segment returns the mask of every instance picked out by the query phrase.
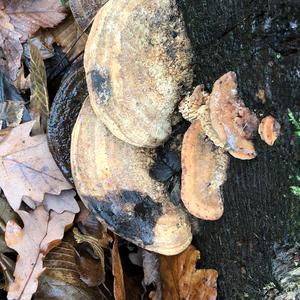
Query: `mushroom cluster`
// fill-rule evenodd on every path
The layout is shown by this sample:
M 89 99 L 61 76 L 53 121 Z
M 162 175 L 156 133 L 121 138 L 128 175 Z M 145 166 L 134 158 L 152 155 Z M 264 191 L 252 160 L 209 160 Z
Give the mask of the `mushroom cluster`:
M 193 74 L 191 70 L 192 52 L 180 11 L 173 0 L 130 0 L 126 1 L 110 0 L 97 13 L 88 38 L 84 56 L 84 65 L 89 96 L 85 101 L 73 129 L 71 145 L 71 162 L 72 174 L 77 191 L 86 206 L 115 233 L 141 247 L 167 255 L 178 254 L 188 247 L 192 239 L 191 228 L 186 214 L 183 209 L 171 203 L 165 184 L 153 180 L 148 172 L 154 164 L 156 153 L 154 148 L 163 143 L 170 136 L 173 113 L 178 103 L 192 83 Z
M 88 39 L 84 56 L 84 70 L 86 77 L 88 95 L 85 99 L 73 129 L 71 141 L 71 159 L 72 179 L 80 197 L 88 208 L 115 233 L 143 248 L 167 255 L 175 255 L 186 249 L 192 240 L 191 227 L 186 212 L 180 205 L 175 205 L 170 199 L 166 185 L 153 179 L 149 174 L 155 164 L 157 153 L 155 148 L 164 143 L 170 135 L 172 125 L 179 118 L 174 111 L 178 103 L 192 86 L 193 74 L 191 70 L 192 54 L 190 42 L 186 34 L 183 19 L 175 1 L 171 0 L 112 0 L 108 1 L 104 0 L 102 4 L 107 3 L 97 12 Z M 229 157 L 226 152 L 239 159 L 254 159 L 256 153 L 251 139 L 258 126 L 258 120 L 238 96 L 235 72 L 228 72 L 216 81 L 210 94 L 205 91 L 203 86 L 197 86 L 192 95 L 184 99 L 178 107 L 184 118 L 192 122 L 184 137 L 182 147 L 182 175 L 181 198 L 188 211 L 196 217 L 207 220 L 216 220 L 222 216 L 224 210 L 221 188 L 225 180 Z M 269 121 L 261 124 L 261 133 L 270 127 Z
M 229 160 L 224 151 L 228 151 L 233 157 L 244 160 L 255 159 L 256 153 L 252 140 L 251 140 L 258 128 L 258 120 L 255 114 L 248 109 L 238 95 L 237 88 L 236 74 L 233 72 L 228 72 L 220 77 L 214 84 L 211 95 L 205 91 L 203 85 L 197 86 L 192 95 L 185 98 L 179 105 L 179 110 L 184 118 L 192 123 L 184 136 L 181 155 L 182 159 L 182 181 L 181 198 L 186 207 L 191 214 L 202 219 L 209 220 L 217 220 L 223 215 L 223 204 L 221 188 L 226 179 L 226 172 Z M 262 120 L 259 126 L 259 133 L 262 139 L 269 145 L 273 145 L 279 134 L 280 129 L 280 125 L 271 115 Z
M 180 103 L 179 109 L 183 116 L 189 121 L 199 120 L 206 134 L 216 146 L 224 148 L 233 156 L 240 159 L 253 159 L 256 155 L 255 149 L 251 139 L 258 126 L 258 120 L 255 114 L 248 109 L 238 95 L 237 88 L 236 74 L 233 72 L 228 72 L 222 76 L 214 83 L 211 95 L 204 91 L 203 86 L 198 86 L 190 98 L 189 96 Z

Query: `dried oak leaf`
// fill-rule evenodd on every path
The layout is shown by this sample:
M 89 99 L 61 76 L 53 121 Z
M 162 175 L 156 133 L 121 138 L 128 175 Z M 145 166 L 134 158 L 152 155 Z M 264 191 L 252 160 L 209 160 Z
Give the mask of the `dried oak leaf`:
M 52 29 L 51 32 L 56 43 L 61 46 L 63 51 L 66 55 L 69 61 L 72 61 L 78 57 L 83 51 L 87 40 L 87 34 L 82 31 L 76 23 L 72 15 L 70 15 L 58 26 Z
M 67 242 L 63 241 L 60 245 L 48 253 L 43 261 L 44 263 L 45 270 L 39 279 L 38 289 L 33 299 L 40 300 L 50 299 L 63 300 L 67 299 L 78 300 L 92 300 L 97 299 L 101 300 L 104 299 L 99 292 L 99 289 L 88 287 L 80 278 L 80 274 L 77 261 L 77 253 L 71 242 Z
M 44 198 L 43 204 L 47 211 L 53 210 L 54 211 L 58 213 L 62 213 L 65 211 L 67 211 L 75 213 L 75 214 L 79 212 L 80 210 L 79 206 L 77 202 L 74 197 L 75 197 L 76 193 L 74 190 L 65 190 L 67 191 L 62 191 L 60 195 L 56 195 L 46 194 Z
M 0 0 L 0 46 L 3 50 L 7 63 L 7 70 L 12 80 L 15 80 L 17 75 L 23 50 L 21 43 L 25 42 L 33 34 L 41 27 L 44 28 L 54 27 L 65 18 L 64 8 L 59 0 L 41 0 L 37 1 L 33 0 Z
M 112 271 L 114 278 L 114 286 L 113 291 L 114 289 L 114 296 L 116 300 L 126 300 L 125 285 L 124 280 L 123 269 L 119 252 L 117 235 L 115 235 L 112 251 Z
M 0 103 L 0 128 L 4 128 L 3 123 L 5 123 L 6 127 L 15 127 L 19 125 L 21 123 L 25 109 L 25 105 L 23 101 L 6 100 L 2 103 Z
M 110 233 L 108 232 L 107 227 L 104 223 L 99 222 L 99 221 L 92 212 L 87 209 L 85 205 L 81 202 L 79 202 L 80 212 L 80 213 L 76 215 L 75 222 L 79 228 L 82 233 L 83 234 L 88 238 L 90 238 L 96 240 L 102 248 L 108 248 L 109 244 L 114 241 Z
M 71 225 L 74 219 L 74 213 L 66 212 L 58 214 L 52 211 L 49 213 L 45 210 L 43 206 L 39 206 L 33 211 L 29 213 L 25 211 L 17 211 L 23 222 L 24 226 L 23 230 L 15 221 L 9 221 L 6 226 L 5 239 L 8 246 L 13 249 L 19 254 L 18 257 L 14 273 L 15 281 L 9 285 L 8 292 L 8 300 L 20 299 L 25 300 L 30 299 L 37 289 L 38 283 L 38 278 L 44 270 L 43 265 L 43 258 L 48 252 L 59 244 L 64 234 L 65 228 Z
M 101 244 L 101 240 L 88 235 L 81 234 L 77 228 L 73 228 L 73 232 L 75 240 L 78 244 L 87 243 L 92 248 L 94 257 L 95 255 L 98 259 L 97 260 L 92 258 L 91 255 L 86 255 L 82 250 L 80 253 L 80 257 L 78 257 L 78 263 L 81 275 L 80 277 L 82 281 L 83 281 L 89 286 L 97 286 L 101 284 L 105 281 L 105 260 L 104 251 Z
M 30 73 L 31 85 L 30 90 L 31 88 L 30 106 L 31 110 L 37 115 L 40 121 L 38 125 L 40 133 L 46 132 L 47 126 L 47 120 L 49 116 L 49 102 L 47 86 L 47 78 L 45 66 L 43 59 L 40 53 L 39 49 L 30 43 Z
M 9 220 L 13 219 L 17 220 L 18 216 L 16 212 L 11 208 L 6 199 L 2 193 L 0 193 L 0 253 L 11 252 L 12 250 L 8 248 L 5 242 L 5 238 L 4 236 L 6 224 Z
M 44 198 L 44 193 L 59 195 L 62 190 L 71 189 L 71 185 L 64 178 L 53 159 L 48 147 L 46 135 L 39 135 L 31 137 L 30 134 L 34 122 L 29 122 L 12 129 L 8 135 L 4 138 L 0 144 L 0 186 L 12 208 L 15 210 L 19 208 L 23 197 L 29 198 L 37 202 L 42 202 Z
M 196 269 L 195 264 L 200 258 L 200 253 L 194 246 L 190 245 L 185 251 L 178 255 L 174 256 L 166 256 L 160 255 L 160 268 L 163 290 L 163 299 L 166 300 L 213 300 L 217 298 L 217 280 L 218 274 L 216 270 L 210 269 Z

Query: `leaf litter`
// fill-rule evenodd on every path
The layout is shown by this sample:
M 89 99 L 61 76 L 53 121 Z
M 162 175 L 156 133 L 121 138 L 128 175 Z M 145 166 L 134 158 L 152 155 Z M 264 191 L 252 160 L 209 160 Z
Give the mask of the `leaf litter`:
M 195 265 L 201 253 L 192 246 L 182 253 L 176 256 L 165 257 L 139 249 L 140 263 L 134 268 L 139 268 L 144 277 L 130 273 L 130 256 L 135 256 L 136 247 L 111 234 L 82 204 L 77 202 L 76 193 L 60 172 L 49 151 L 46 136 L 47 122 L 51 100 L 48 95 L 47 76 L 44 60 L 56 55 L 51 43 L 55 42 L 61 46 L 67 59 L 71 61 L 83 52 L 87 36 L 76 24 L 71 14 L 62 22 L 67 15 L 66 11 L 61 2 L 56 0 L 16 0 L 10 1 L 0 0 L 0 46 L 3 51 L 3 56 L 0 60 L 1 91 L 0 110 L 0 129 L 0 185 L 5 195 L 4 206 L 9 204 L 14 211 L 6 209 L 0 223 L 3 228 L 3 246 L 0 252 L 0 263 L 5 279 L 9 299 L 31 299 L 33 295 L 37 299 L 44 299 L 48 297 L 79 299 L 137 299 L 142 296 L 151 299 L 216 299 L 216 286 L 217 272 L 213 270 L 197 270 Z M 35 121 L 20 124 L 25 121 L 29 121 L 28 106 L 23 99 L 26 95 L 20 95 L 11 84 L 11 80 L 22 93 L 30 86 L 30 114 Z M 26 67 L 20 70 L 22 55 L 30 61 L 30 75 L 25 78 Z M 18 255 L 16 263 L 3 253 L 12 252 L 12 248 Z M 124 254 L 120 247 L 127 249 L 129 254 Z M 73 231 L 65 232 L 73 226 Z M 3 88 L 4 84 L 12 88 Z M 43 28 L 53 28 L 48 31 Z M 140 291 L 143 284 L 144 291 Z

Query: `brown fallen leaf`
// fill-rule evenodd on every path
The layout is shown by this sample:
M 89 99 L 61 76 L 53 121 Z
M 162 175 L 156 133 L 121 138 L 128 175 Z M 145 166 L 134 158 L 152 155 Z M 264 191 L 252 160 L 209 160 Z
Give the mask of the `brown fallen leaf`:
M 19 254 L 14 272 L 15 281 L 9 285 L 8 292 L 8 300 L 19 299 L 25 300 L 30 298 L 36 290 L 38 285 L 38 278 L 44 270 L 43 265 L 43 257 L 52 249 L 59 244 L 64 234 L 65 228 L 71 225 L 74 219 L 74 214 L 69 212 L 58 214 L 52 211 L 49 213 L 45 210 L 43 206 L 39 206 L 33 211 L 29 213 L 25 211 L 17 211 L 23 222 L 25 228 L 21 228 L 15 221 L 9 221 L 6 226 L 5 239 L 8 246 L 13 249 Z
M 33 44 L 36 48 L 37 47 L 43 59 L 44 60 L 50 58 L 54 56 L 55 51 L 53 47 L 54 39 L 53 35 L 49 32 L 49 29 L 40 29 L 35 33 L 33 37 L 29 39 L 26 43 L 23 44 L 24 51 L 23 54 L 25 57 L 30 59 L 30 48 L 29 44 Z
M 44 264 L 45 270 L 39 279 L 38 289 L 33 299 L 40 300 L 50 299 L 63 300 L 67 299 L 78 300 L 85 300 L 104 299 L 98 289 L 88 287 L 80 278 L 80 274 L 76 258 L 78 255 L 75 249 L 71 243 L 63 241 L 60 245 L 48 253 L 44 260 Z
M 18 126 L 21 122 L 24 113 L 25 107 L 25 106 L 24 102 L 19 101 L 7 100 L 2 103 L 0 103 L 0 128 L 3 128 L 3 122 L 5 122 L 7 127 L 14 127 Z
M 143 282 L 146 287 L 151 285 L 152 283 L 156 288 L 155 292 L 150 292 L 149 297 L 150 299 L 155 300 L 162 300 L 162 288 L 160 274 L 159 270 L 160 266 L 159 261 L 159 255 L 155 253 L 147 251 L 148 250 L 143 250 L 142 256 L 143 258 L 143 265 L 144 277 Z
M 190 245 L 185 251 L 178 255 L 174 256 L 166 256 L 160 255 L 160 269 L 163 291 L 163 299 L 166 300 L 215 300 L 217 297 L 217 280 L 218 274 L 216 270 L 210 269 L 196 269 L 195 264 L 200 258 L 200 253 L 194 246 Z
M 20 207 L 23 195 L 26 203 L 29 201 L 28 199 L 38 202 L 42 202 L 44 198 L 44 193 L 59 195 L 61 191 L 72 188 L 61 173 L 53 159 L 48 147 L 46 135 L 39 135 L 31 137 L 30 134 L 34 122 L 27 122 L 12 129 L 0 144 L 0 185 L 9 203 L 15 211 Z M 27 204 L 30 206 L 31 202 Z
M 88 286 L 91 287 L 95 287 L 100 285 L 104 283 L 105 279 L 104 258 L 104 253 L 103 255 L 103 259 L 96 259 L 92 257 L 89 253 L 85 251 L 81 251 L 80 253 L 81 254 L 76 257 L 76 262 L 77 262 L 80 275 L 80 279 Z
M 0 131 L 0 143 L 3 141 L 10 132 L 11 130 L 11 128 L 6 128 L 1 130 Z
M 86 206 L 81 202 L 79 202 L 80 209 L 80 213 L 76 215 L 76 217 L 75 221 L 77 224 L 81 232 L 85 235 L 95 239 L 99 241 L 99 245 L 103 248 L 108 248 L 109 244 L 114 241 L 112 237 L 109 233 L 105 224 L 99 222 L 96 218 L 94 214 L 86 208 Z
M 30 107 L 32 112 L 37 115 L 40 120 L 40 124 L 35 123 L 34 127 L 36 127 L 38 133 L 45 133 L 47 128 L 47 120 L 49 116 L 49 103 L 47 85 L 47 78 L 45 66 L 43 59 L 40 53 L 39 49 L 32 44 L 29 44 L 30 50 L 30 72 L 31 86 Z
M 14 219 L 17 220 L 18 216 L 16 212 L 11 208 L 6 199 L 2 193 L 0 193 L 0 253 L 11 252 L 12 250 L 8 248 L 5 242 L 5 235 L 4 237 L 5 231 L 6 223 L 10 220 Z
M 9 285 L 13 283 L 14 280 L 13 275 L 12 276 L 15 266 L 15 262 L 10 258 L 2 253 L 0 253 L 0 266 L 2 270 L 3 275 L 5 280 L 5 285 L 4 283 L 3 287 L 1 283 L 0 288 L 5 290 L 8 291 L 8 289 Z
M 48 211 L 52 210 L 58 213 L 62 213 L 65 211 L 67 211 L 75 213 L 75 214 L 79 212 L 80 210 L 79 206 L 77 202 L 74 197 L 75 197 L 76 193 L 74 190 L 67 190 L 62 192 L 58 195 L 45 194 L 43 204 L 46 210 Z
M 119 252 L 118 244 L 118 240 L 117 236 L 115 236 L 112 251 L 112 271 L 114 278 L 114 296 L 116 300 L 126 300 L 125 286 L 124 282 L 123 269 Z
M 64 21 L 50 31 L 53 36 L 56 43 L 61 46 L 69 61 L 73 61 L 79 54 L 83 52 L 87 39 L 88 35 L 81 30 L 75 21 L 72 15 L 69 15 Z
M 20 66 L 20 62 L 23 49 L 21 43 L 25 42 L 29 37 L 37 31 L 40 27 L 45 28 L 53 27 L 63 20 L 65 17 L 64 8 L 59 0 L 41 0 L 37 1 L 33 0 L 0 0 L 0 44 L 3 49 L 7 64 L 7 71 L 11 79 L 15 80 Z
M 90 255 L 86 256 L 82 251 L 81 255 L 78 258 L 78 263 L 80 267 L 81 272 L 81 279 L 89 286 L 97 286 L 101 284 L 105 281 L 105 260 L 104 251 L 101 244 L 101 239 L 93 237 L 94 236 L 84 235 L 79 232 L 77 228 L 73 228 L 73 233 L 75 239 L 78 244 L 85 243 L 89 244 L 93 250 L 93 254 L 99 259 L 97 260 L 93 259 Z M 90 269 L 91 272 L 87 271 Z

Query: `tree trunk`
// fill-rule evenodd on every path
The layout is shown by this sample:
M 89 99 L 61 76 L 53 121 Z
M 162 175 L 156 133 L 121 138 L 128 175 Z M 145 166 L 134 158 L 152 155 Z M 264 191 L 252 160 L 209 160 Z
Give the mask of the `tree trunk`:
M 270 114 L 276 117 L 282 128 L 282 134 L 273 147 L 268 146 L 257 138 L 256 143 L 258 157 L 250 161 L 242 161 L 232 158 L 228 174 L 228 179 L 224 186 L 225 214 L 218 222 L 199 222 L 201 228 L 194 240 L 201 252 L 205 267 L 213 267 L 219 271 L 219 299 L 262 299 L 262 288 L 268 283 L 276 281 L 272 274 L 273 247 L 275 242 L 281 243 L 299 239 L 299 201 L 291 193 L 289 187 L 295 182 L 290 177 L 300 173 L 299 162 L 299 142 L 293 136 L 293 129 L 288 120 L 287 113 L 288 108 L 295 112 L 300 111 L 300 1 L 266 0 L 232 0 L 214 1 L 206 0 L 177 0 L 184 13 L 188 33 L 196 53 L 195 67 L 196 73 L 195 84 L 204 83 L 209 91 L 215 80 L 228 71 L 233 71 L 237 73 L 239 92 L 246 105 L 253 109 L 260 117 Z

